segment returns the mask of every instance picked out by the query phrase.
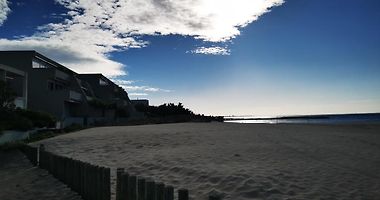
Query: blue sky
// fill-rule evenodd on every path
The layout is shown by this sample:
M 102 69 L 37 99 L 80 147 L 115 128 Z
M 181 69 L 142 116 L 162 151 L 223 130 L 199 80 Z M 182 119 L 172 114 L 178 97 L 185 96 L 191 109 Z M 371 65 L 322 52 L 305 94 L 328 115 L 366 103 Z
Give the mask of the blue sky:
M 8 1 L 0 0 L 0 50 L 34 49 L 78 72 L 101 72 L 123 86 L 128 92 L 131 99 L 140 98 L 148 98 L 152 104 L 160 104 L 166 102 L 181 102 L 197 113 L 220 115 L 281 115 L 335 113 L 380 112 L 380 0 L 238 0 L 234 1 L 220 0 L 194 0 L 168 1 L 164 0 L 114 1 L 99 1 L 81 0 L 74 3 L 67 0 L 50 0 Z

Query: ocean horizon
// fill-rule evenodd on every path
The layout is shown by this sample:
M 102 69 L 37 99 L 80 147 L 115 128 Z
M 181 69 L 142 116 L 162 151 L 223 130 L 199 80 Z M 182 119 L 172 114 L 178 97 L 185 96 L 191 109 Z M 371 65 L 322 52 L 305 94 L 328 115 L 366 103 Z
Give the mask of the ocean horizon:
M 291 123 L 296 124 L 294 123 L 317 124 L 337 124 L 360 123 L 380 123 L 380 113 L 353 113 L 349 114 L 329 114 L 307 115 L 296 115 L 272 116 L 260 117 L 252 115 L 230 116 L 225 116 L 224 122 L 233 123 L 255 123 L 270 124 L 287 123 Z

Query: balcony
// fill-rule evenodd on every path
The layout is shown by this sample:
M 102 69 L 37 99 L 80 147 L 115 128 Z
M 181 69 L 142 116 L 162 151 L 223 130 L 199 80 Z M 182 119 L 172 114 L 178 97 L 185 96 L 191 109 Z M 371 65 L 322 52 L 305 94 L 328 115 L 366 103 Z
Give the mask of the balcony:
M 82 94 L 79 93 L 71 90 L 69 92 L 69 99 L 74 101 L 78 101 L 81 102 L 82 100 Z
M 26 101 L 24 97 L 16 97 L 14 101 L 15 107 L 17 108 L 26 109 Z
M 68 81 L 70 77 L 70 75 L 66 73 L 62 72 L 58 70 L 55 70 L 55 78 L 56 78 Z
M 37 71 L 36 76 L 41 77 L 47 78 L 50 79 L 58 79 L 64 81 L 69 81 L 70 79 L 70 74 L 68 74 L 59 70 L 55 68 L 34 68 L 34 71 Z
M 75 103 L 79 103 L 83 101 L 82 96 L 80 93 L 72 90 L 64 89 L 66 90 L 52 91 L 51 90 L 50 95 L 53 95 L 49 98 L 56 100 L 54 101 L 59 101 L 61 100 L 70 102 Z

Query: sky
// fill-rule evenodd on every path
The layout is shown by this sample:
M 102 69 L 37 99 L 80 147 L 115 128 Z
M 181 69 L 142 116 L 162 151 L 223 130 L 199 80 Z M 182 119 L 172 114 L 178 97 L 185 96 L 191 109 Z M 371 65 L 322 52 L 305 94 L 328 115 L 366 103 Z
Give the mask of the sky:
M 0 50 L 35 50 L 79 73 L 102 73 L 123 87 L 128 92 L 130 99 L 149 99 L 151 104 L 156 105 L 169 102 L 181 102 L 196 113 L 212 115 L 244 115 L 267 116 L 308 114 L 380 112 L 380 1 L 375 0 L 114 0 L 0 0 Z

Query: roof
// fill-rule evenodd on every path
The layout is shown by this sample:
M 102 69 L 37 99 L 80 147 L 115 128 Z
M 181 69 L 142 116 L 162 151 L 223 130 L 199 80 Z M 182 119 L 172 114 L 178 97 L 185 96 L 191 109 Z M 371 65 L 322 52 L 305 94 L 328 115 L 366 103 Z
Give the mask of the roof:
M 39 58 L 45 62 L 46 62 L 63 71 L 73 74 L 77 74 L 77 73 L 59 63 L 41 54 L 34 50 L 15 50 L 13 51 L 0 51 L 0 53 L 20 54 L 29 54 L 34 57 L 38 57 Z

